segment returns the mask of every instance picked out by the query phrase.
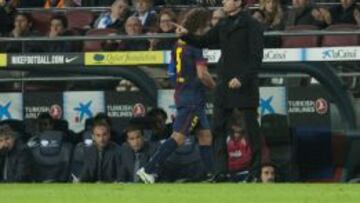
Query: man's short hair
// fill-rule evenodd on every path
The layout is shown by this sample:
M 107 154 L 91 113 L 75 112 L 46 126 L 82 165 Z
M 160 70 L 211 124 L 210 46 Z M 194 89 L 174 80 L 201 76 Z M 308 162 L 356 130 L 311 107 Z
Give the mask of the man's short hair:
M 110 134 L 111 129 L 110 124 L 105 121 L 101 120 L 97 120 L 96 122 L 96 119 L 93 123 L 92 129 L 92 133 L 96 127 L 103 127 L 107 128 L 107 129 Z
M 150 110 L 147 114 L 147 116 L 153 118 L 157 116 L 157 115 L 161 115 L 165 120 L 169 117 L 168 116 L 164 109 L 160 108 L 154 108 Z
M 274 163 L 270 162 L 266 162 L 261 164 L 261 166 L 260 170 L 261 168 L 260 173 L 262 169 L 266 167 L 270 167 L 274 168 L 275 172 L 276 172 L 277 167 L 276 166 Z
M 152 0 L 141 0 L 142 1 L 146 2 L 150 4 L 153 4 L 154 1 Z M 138 1 L 141 1 L 139 0 L 135 0 L 136 4 Z
M 65 15 L 59 14 L 55 14 L 57 15 L 53 15 L 51 18 L 50 22 L 52 22 L 54 20 L 58 20 L 62 22 L 64 28 L 67 28 L 68 26 L 68 21 Z
M 208 10 L 204 8 L 193 8 L 186 13 L 181 21 L 182 26 L 186 28 L 190 34 L 192 34 L 196 33 L 199 28 L 205 28 L 207 25 L 207 23 L 210 19 L 210 14 Z
M 246 127 L 246 122 L 244 113 L 239 111 L 234 111 L 231 116 L 230 119 L 229 123 L 229 127 L 233 126 L 232 125 L 241 127 L 241 128 L 245 129 Z
M 112 123 L 110 117 L 105 113 L 101 112 L 99 113 L 93 118 L 93 122 L 97 122 L 101 121 L 100 122 L 102 121 L 107 122 L 110 127 L 112 126 Z
M 114 5 L 119 2 L 126 3 L 124 4 L 129 5 L 129 1 L 127 0 L 116 0 L 111 4 Z
M 18 12 L 17 14 L 16 12 L 15 18 L 19 16 L 22 16 L 26 18 L 28 22 L 28 23 L 32 23 L 33 22 L 33 18 L 31 14 L 29 13 L 22 12 Z
M 0 137 L 9 136 L 15 138 L 17 137 L 17 133 L 7 124 L 2 124 L 4 125 L 0 125 Z
M 130 124 L 132 125 L 127 126 L 124 131 L 126 138 L 128 138 L 128 134 L 129 132 L 140 131 L 142 136 L 144 135 L 143 132 L 143 128 L 141 126 L 134 124 Z

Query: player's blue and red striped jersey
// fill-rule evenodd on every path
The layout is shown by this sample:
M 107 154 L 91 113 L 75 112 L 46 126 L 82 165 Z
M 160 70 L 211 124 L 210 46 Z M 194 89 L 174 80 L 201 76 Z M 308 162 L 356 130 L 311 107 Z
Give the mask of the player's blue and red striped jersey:
M 173 66 L 173 78 L 175 81 L 175 93 L 174 97 L 175 99 L 175 103 L 177 107 L 184 106 L 204 104 L 205 102 L 205 94 L 206 88 L 200 80 L 197 75 L 197 71 L 196 66 L 201 63 L 206 64 L 207 60 L 203 58 L 202 50 L 188 45 L 183 41 L 179 40 L 172 51 L 172 62 L 170 66 Z

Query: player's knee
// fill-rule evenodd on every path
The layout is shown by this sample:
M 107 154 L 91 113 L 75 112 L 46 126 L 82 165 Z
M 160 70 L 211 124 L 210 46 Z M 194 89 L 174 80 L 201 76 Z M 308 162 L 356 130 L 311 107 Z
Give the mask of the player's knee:
M 185 141 L 185 137 L 182 133 L 174 132 L 171 136 L 176 142 L 178 145 L 178 146 L 183 145 Z

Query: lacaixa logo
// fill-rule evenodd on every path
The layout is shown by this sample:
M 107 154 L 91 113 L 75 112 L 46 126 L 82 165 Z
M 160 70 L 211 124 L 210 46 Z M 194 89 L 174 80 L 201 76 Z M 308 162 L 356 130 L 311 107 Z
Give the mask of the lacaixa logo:
M 322 57 L 324 59 L 349 59 L 356 58 L 358 54 L 358 50 L 353 48 L 335 48 L 333 49 L 328 49 L 324 51 L 323 50 Z
M 104 61 L 105 59 L 105 55 L 101 54 L 95 54 L 93 57 L 94 60 L 98 62 Z

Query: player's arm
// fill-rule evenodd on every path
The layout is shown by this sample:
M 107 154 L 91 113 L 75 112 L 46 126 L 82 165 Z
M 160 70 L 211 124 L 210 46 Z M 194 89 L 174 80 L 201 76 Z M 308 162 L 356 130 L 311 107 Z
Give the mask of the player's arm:
M 211 75 L 208 71 L 208 70 L 207 66 L 205 62 L 200 62 L 196 64 L 197 75 L 198 77 L 204 85 L 211 89 L 215 88 L 216 84 Z

